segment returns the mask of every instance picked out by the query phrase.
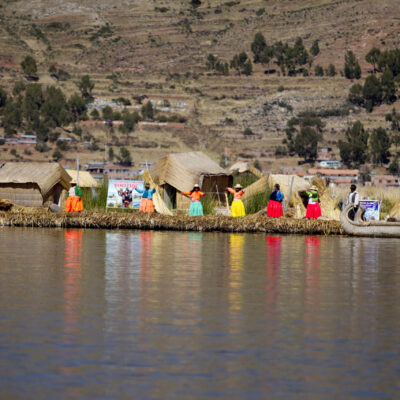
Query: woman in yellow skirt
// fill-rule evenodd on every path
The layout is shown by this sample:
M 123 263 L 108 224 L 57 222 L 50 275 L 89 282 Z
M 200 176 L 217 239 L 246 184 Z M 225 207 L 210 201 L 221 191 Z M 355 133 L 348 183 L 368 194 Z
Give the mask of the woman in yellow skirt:
M 240 184 L 236 184 L 235 189 L 233 189 L 229 187 L 225 189 L 230 193 L 234 195 L 234 199 L 231 206 L 231 213 L 232 217 L 240 217 L 245 216 L 245 210 L 244 205 L 241 199 L 245 192 L 242 190 L 242 186 Z

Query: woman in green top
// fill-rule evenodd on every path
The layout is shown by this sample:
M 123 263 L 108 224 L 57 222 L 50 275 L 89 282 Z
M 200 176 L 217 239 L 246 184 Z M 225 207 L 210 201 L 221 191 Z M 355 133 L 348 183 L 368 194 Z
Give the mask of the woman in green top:
M 315 185 L 311 186 L 310 190 L 306 191 L 306 195 L 308 196 L 308 202 L 306 214 L 306 218 L 312 219 L 316 219 L 322 216 L 319 198 L 318 189 Z

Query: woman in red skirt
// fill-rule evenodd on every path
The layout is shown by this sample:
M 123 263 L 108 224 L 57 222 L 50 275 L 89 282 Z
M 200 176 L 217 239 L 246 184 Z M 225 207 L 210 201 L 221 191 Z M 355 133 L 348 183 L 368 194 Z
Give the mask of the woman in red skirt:
M 270 217 L 282 217 L 283 215 L 282 202 L 284 198 L 284 194 L 280 191 L 280 187 L 279 184 L 275 184 L 274 189 L 269 198 L 268 206 L 267 211 L 267 216 Z
M 319 202 L 319 198 L 318 189 L 316 186 L 312 186 L 309 191 L 305 192 L 308 197 L 308 202 L 306 214 L 306 218 L 311 219 L 316 219 L 320 217 L 321 217 L 322 213 L 321 212 L 321 208 Z

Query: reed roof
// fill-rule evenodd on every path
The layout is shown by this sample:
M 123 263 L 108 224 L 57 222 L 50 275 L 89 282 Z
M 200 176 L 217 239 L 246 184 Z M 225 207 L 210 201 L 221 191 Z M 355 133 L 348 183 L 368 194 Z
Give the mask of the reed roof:
M 42 196 L 45 197 L 58 182 L 66 189 L 69 189 L 71 178 L 60 164 L 54 162 L 50 163 L 34 162 L 6 162 L 0 169 L 0 183 L 19 184 L 33 183 L 38 185 Z
M 98 183 L 88 171 L 81 171 L 80 169 L 79 174 L 79 185 L 81 188 L 92 187 L 97 187 Z M 77 184 L 77 171 L 72 169 L 65 169 L 68 174 L 72 179 L 70 183 L 74 183 Z
M 186 153 L 173 153 L 163 158 L 157 163 L 150 168 L 150 173 L 155 182 L 159 185 L 163 185 L 166 183 L 182 192 L 189 190 L 197 183 L 202 185 L 203 177 L 206 176 L 231 176 L 231 174 L 222 168 L 216 163 L 202 152 L 188 152 Z
M 237 161 L 239 162 L 234 163 L 229 169 L 230 172 L 234 174 L 240 174 L 248 172 L 260 178 L 264 177 L 263 176 L 261 172 L 249 163 L 247 162 L 241 161 Z

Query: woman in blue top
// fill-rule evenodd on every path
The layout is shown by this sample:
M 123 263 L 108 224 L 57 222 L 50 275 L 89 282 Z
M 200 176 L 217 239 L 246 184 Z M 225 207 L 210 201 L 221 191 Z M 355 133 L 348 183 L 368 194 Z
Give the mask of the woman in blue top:
M 154 194 L 156 190 L 154 188 L 150 190 L 150 185 L 149 183 L 145 183 L 145 189 L 143 190 L 137 188 L 135 189 L 137 192 L 142 194 L 142 198 L 140 206 L 139 211 L 143 212 L 152 213 L 154 212 L 153 195 Z
M 283 215 L 282 202 L 284 198 L 284 194 L 280 191 L 280 187 L 279 184 L 275 184 L 274 189 L 269 198 L 269 201 L 267 211 L 267 216 L 270 217 L 282 217 Z

